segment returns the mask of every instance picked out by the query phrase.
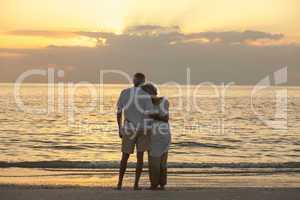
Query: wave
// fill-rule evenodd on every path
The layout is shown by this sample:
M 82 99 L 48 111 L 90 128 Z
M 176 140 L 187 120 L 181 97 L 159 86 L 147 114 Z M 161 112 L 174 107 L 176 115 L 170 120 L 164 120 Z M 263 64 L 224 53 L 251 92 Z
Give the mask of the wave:
M 210 148 L 227 149 L 235 149 L 238 147 L 227 145 L 217 144 L 211 143 L 207 143 L 191 142 L 173 142 L 172 145 L 182 147 L 201 147 Z
M 24 168 L 63 168 L 68 169 L 66 168 L 81 169 L 114 169 L 119 168 L 119 162 L 115 161 L 97 161 L 93 162 L 85 161 L 62 161 L 58 160 L 56 161 L 42 161 L 26 162 L 28 161 L 22 162 L 6 162 L 0 161 L 0 168 L 9 168 L 13 167 Z M 262 168 L 281 169 L 300 169 L 300 162 L 273 163 L 187 163 L 175 162 L 171 162 L 167 164 L 169 168 L 188 168 L 195 169 L 199 168 L 201 169 L 208 168 L 243 169 L 253 169 L 257 168 L 264 169 Z M 128 168 L 135 168 L 135 163 L 128 163 Z

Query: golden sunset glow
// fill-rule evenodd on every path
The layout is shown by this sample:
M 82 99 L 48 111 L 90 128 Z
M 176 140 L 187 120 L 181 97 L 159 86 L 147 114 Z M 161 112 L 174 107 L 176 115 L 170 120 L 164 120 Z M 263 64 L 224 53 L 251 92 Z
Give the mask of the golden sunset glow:
M 300 23 L 300 15 L 297 10 L 300 5 L 299 1 L 295 0 L 267 0 L 263 1 L 257 0 L 248 1 L 230 0 L 209 0 L 173 1 L 169 0 L 165 1 L 153 0 L 155 1 L 139 0 L 113 0 L 109 1 L 97 0 L 41 0 L 2 0 L 0 3 L 0 22 L 1 26 L 0 39 L 0 48 L 34 48 L 44 47 L 50 45 L 91 46 L 95 45 L 95 41 L 91 41 L 89 38 L 74 36 L 70 36 L 62 37 L 58 35 L 50 37 L 27 35 L 15 35 L 10 33 L 11 31 L 22 30 L 47 31 L 96 31 L 122 33 L 126 28 L 130 26 L 152 24 L 164 26 L 171 26 L 178 25 L 184 33 L 188 33 L 204 31 L 215 31 L 234 30 L 241 31 L 251 29 L 268 32 L 283 33 L 288 41 L 298 41 L 300 28 L 296 25 Z
M 54 37 L 32 36 L 19 36 L 3 35 L 5 36 L 0 36 L 0 48 L 12 47 L 23 48 L 41 48 L 46 47 L 50 45 L 65 46 L 80 46 L 95 47 L 96 41 L 95 39 L 91 39 L 86 37 L 76 36 L 66 37 L 68 38 L 60 37 Z
M 169 197 L 173 200 L 192 199 L 233 199 L 237 200 L 252 199 L 299 199 L 300 187 L 300 0 L 0 0 L 0 200 L 13 200 L 28 199 L 33 200 L 120 199 L 125 200 L 138 199 L 165 199 Z

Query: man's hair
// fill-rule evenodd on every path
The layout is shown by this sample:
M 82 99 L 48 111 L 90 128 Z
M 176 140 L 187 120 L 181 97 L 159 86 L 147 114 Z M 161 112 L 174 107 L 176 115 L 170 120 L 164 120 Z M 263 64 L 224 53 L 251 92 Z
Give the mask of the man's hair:
M 135 72 L 134 77 L 141 80 L 145 80 L 145 75 L 142 73 L 136 73 Z
M 145 79 L 146 79 L 144 74 L 140 73 L 136 73 L 134 76 L 133 81 L 135 87 L 137 87 L 145 83 Z

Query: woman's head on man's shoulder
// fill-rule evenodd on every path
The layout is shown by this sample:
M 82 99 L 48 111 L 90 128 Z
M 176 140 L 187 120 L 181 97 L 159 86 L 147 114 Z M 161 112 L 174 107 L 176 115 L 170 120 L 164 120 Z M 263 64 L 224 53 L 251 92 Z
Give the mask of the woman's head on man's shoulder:
M 142 85 L 141 88 L 147 93 L 152 96 L 157 96 L 158 94 L 158 90 L 156 86 L 152 83 L 146 83 Z

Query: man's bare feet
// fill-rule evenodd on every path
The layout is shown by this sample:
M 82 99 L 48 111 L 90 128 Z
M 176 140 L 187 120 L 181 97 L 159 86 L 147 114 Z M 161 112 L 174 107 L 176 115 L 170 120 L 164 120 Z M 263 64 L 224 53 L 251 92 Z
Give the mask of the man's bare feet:
M 133 189 L 136 190 L 141 190 L 141 189 L 138 185 L 134 185 Z
M 118 183 L 120 184 L 118 184 L 116 189 L 118 190 L 122 190 L 122 184 Z

